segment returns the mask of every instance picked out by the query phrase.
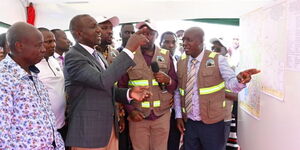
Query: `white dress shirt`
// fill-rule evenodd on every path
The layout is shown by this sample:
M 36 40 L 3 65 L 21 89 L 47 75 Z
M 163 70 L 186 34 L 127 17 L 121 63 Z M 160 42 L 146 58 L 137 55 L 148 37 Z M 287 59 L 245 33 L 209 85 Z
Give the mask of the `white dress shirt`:
M 42 81 L 48 91 L 50 99 L 51 107 L 51 108 L 55 115 L 56 119 L 56 128 L 59 129 L 63 127 L 65 123 L 65 110 L 66 106 L 65 91 L 64 76 L 62 70 L 59 65 L 58 61 L 54 58 L 50 56 L 47 61 L 45 58 L 41 60 L 41 62 L 35 65 L 37 66 L 40 71 L 39 75 L 38 73 L 38 78 Z

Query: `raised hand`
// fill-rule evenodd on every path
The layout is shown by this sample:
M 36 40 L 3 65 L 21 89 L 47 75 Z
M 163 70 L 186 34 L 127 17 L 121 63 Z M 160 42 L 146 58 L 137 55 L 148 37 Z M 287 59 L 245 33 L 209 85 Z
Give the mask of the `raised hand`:
M 141 29 L 132 35 L 130 37 L 128 40 L 128 41 L 125 47 L 127 47 L 125 48 L 133 52 L 140 46 L 145 44 L 150 41 L 143 35 L 146 31 L 146 28 L 145 27 Z
M 136 86 L 138 87 L 134 87 L 130 89 L 129 94 L 130 98 L 132 98 L 137 101 L 142 101 L 147 98 L 148 98 L 153 94 L 149 91 L 149 87 L 147 86 Z
M 251 78 L 251 74 L 252 75 L 259 73 L 260 73 L 260 70 L 254 69 L 249 69 L 244 71 L 243 71 L 238 74 L 237 77 L 239 83 L 245 84 L 249 82 L 250 82 Z
M 157 82 L 160 83 L 165 83 L 163 84 L 169 85 L 169 84 L 171 80 L 171 79 L 168 75 L 163 72 L 159 71 L 160 72 L 154 73 L 154 76 Z

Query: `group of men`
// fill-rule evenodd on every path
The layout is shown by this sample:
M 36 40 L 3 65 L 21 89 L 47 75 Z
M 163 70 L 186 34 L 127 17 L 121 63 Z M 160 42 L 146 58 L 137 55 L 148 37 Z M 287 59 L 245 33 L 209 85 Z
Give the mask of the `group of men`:
M 179 149 L 180 134 L 184 135 L 184 150 L 224 150 L 224 136 L 226 107 L 225 98 L 225 87 L 233 92 L 237 92 L 244 88 L 251 79 L 251 75 L 259 72 L 260 70 L 252 69 L 241 72 L 236 76 L 224 57 L 214 52 L 203 50 L 203 43 L 204 31 L 198 27 L 193 27 L 186 30 L 183 35 L 183 48 L 186 53 L 179 57 L 175 57 L 174 52 L 176 45 L 176 35 L 171 32 L 165 33 L 160 43 L 161 47 L 154 44 L 158 36 L 158 31 L 155 25 L 148 21 L 141 22 L 136 25 L 138 31 L 134 33 L 133 25 L 129 24 L 122 25 L 120 37 L 123 37 L 122 46 L 116 50 L 112 46 L 112 30 L 119 22 L 117 17 L 103 18 L 97 21 L 88 14 L 74 16 L 70 22 L 69 29 L 76 42 L 69 50 L 70 42 L 62 30 L 56 29 L 51 31 L 45 28 L 36 28 L 26 23 L 20 22 L 13 24 L 9 29 L 6 36 L 9 53 L 0 63 L 0 119 L 0 149 L 63 149 L 67 146 L 74 150 L 119 150 L 118 138 L 120 129 L 120 150 L 129 147 L 128 132 L 133 150 L 156 150 Z M 67 122 L 65 122 L 65 110 L 67 114 Z M 116 102 L 123 103 L 116 107 Z

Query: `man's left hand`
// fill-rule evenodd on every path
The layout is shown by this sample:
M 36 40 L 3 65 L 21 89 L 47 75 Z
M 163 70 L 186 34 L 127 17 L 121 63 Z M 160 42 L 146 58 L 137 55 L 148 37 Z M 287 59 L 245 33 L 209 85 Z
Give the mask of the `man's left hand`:
M 158 83 L 162 83 L 168 85 L 170 84 L 171 79 L 168 75 L 163 72 L 159 71 L 160 72 L 154 73 L 154 76 L 156 80 Z
M 130 89 L 129 94 L 130 98 L 132 98 L 137 101 L 142 101 L 147 98 L 148 98 L 153 94 L 149 91 L 149 87 L 147 86 L 136 86 L 138 87 L 134 87 Z
M 249 69 L 244 71 L 243 71 L 238 74 L 237 77 L 239 83 L 245 84 L 249 82 L 250 82 L 251 78 L 251 74 L 252 75 L 256 74 L 260 72 L 260 70 L 254 69 Z

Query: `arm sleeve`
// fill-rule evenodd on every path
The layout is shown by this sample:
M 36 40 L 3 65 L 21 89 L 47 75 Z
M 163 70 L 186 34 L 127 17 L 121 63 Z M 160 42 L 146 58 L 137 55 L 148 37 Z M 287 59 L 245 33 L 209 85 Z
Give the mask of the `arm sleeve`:
M 170 68 L 168 74 L 171 78 L 171 84 L 166 87 L 167 91 L 172 94 L 173 94 L 177 87 L 178 81 L 178 80 L 175 69 L 172 57 L 170 55 Z
M 1 120 L 0 125 L 0 149 L 14 149 L 11 147 L 12 143 L 9 143 L 13 141 L 13 139 L 11 139 L 12 136 L 10 131 L 12 122 L 11 123 L 13 112 L 13 98 L 10 92 L 6 86 L 1 85 L 0 94 L 0 116 Z
M 182 118 L 181 105 L 180 100 L 179 89 L 177 89 L 176 91 L 175 89 L 174 100 L 174 104 L 175 114 L 175 118 Z
M 65 68 L 64 66 L 66 76 L 69 76 L 70 79 L 74 81 L 79 82 L 84 85 L 87 86 L 97 89 L 101 89 L 104 90 L 109 88 L 107 87 L 112 87 L 117 80 L 124 74 L 125 74 L 128 68 L 135 65 L 133 61 L 125 52 L 121 52 L 119 56 L 117 56 L 114 62 L 105 70 L 100 71 L 95 67 L 94 67 L 88 59 L 75 53 L 67 53 L 65 58 Z
M 219 63 L 219 67 L 223 80 L 225 81 L 226 87 L 227 88 L 235 93 L 237 93 L 243 89 L 247 86 L 244 84 L 239 83 L 233 70 L 229 65 L 225 57 L 221 55 L 220 54 L 218 59 Z

